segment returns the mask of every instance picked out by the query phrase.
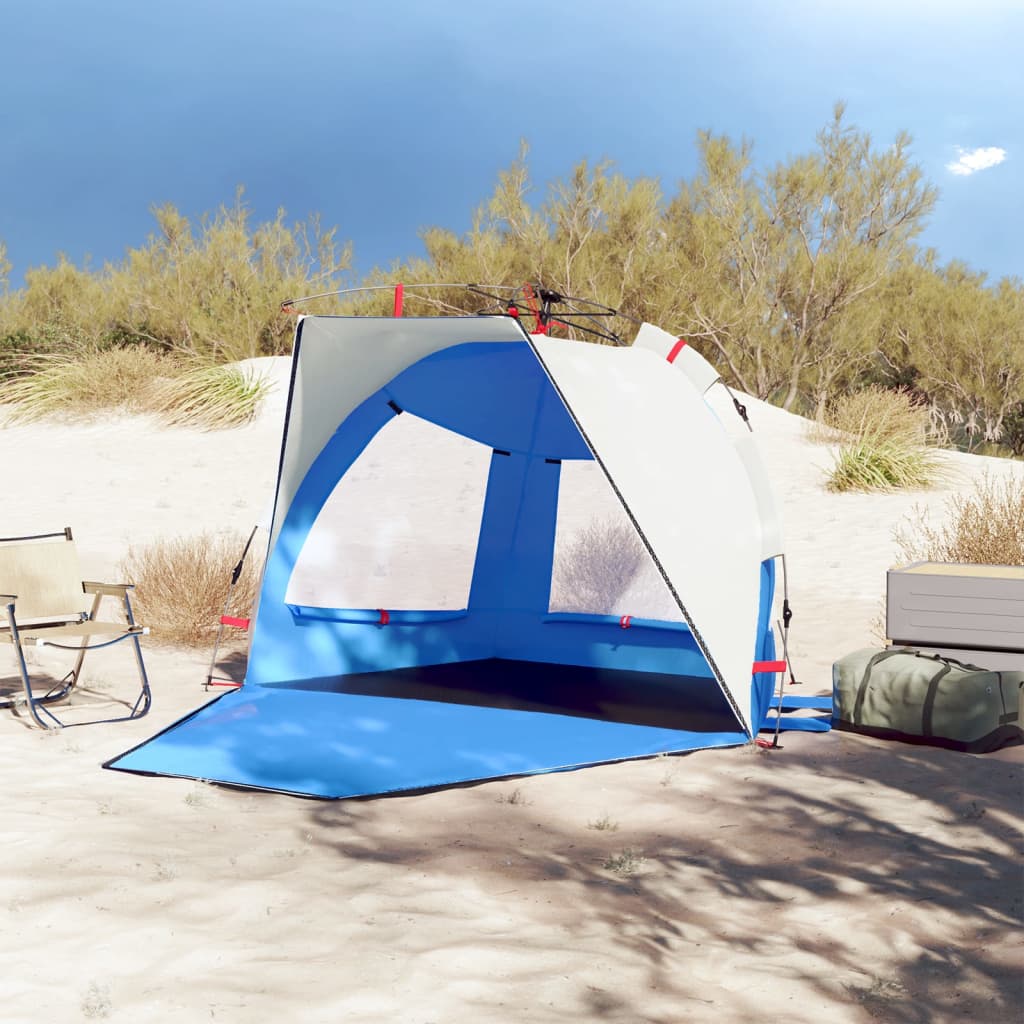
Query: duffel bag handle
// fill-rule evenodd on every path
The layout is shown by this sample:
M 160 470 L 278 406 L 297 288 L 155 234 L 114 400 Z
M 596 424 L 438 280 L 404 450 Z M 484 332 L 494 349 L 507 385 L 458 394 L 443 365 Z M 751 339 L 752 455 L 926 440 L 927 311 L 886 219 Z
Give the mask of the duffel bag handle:
M 940 662 L 948 665 L 955 666 L 971 671 L 980 671 L 984 672 L 989 670 L 973 664 L 964 662 L 958 660 L 944 655 L 928 653 L 912 648 L 899 648 L 904 653 L 910 653 L 923 658 Z

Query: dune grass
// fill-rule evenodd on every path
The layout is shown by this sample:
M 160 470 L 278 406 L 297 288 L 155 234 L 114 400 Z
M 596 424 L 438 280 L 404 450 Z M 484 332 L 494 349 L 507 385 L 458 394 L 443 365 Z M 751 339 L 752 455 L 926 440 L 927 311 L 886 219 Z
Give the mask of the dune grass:
M 203 533 L 197 535 L 164 540 L 142 547 L 131 547 L 121 566 L 126 578 L 135 584 L 133 603 L 138 621 L 151 628 L 153 637 L 158 642 L 200 646 L 212 643 L 229 589 L 232 570 L 244 549 L 246 538 L 238 533 Z M 249 617 L 258 593 L 260 571 L 250 551 L 226 614 Z
M 86 346 L 71 352 L 32 356 L 17 375 L 12 374 L 0 381 L 0 400 L 10 421 L 33 421 L 46 418 L 96 419 L 112 411 L 156 414 L 164 423 L 212 429 L 238 426 L 253 419 L 270 386 L 268 381 L 229 364 L 207 364 L 166 354 L 141 345 L 100 348 Z
M 953 495 L 946 503 L 944 521 L 939 525 L 933 525 L 926 510 L 916 506 L 907 521 L 896 530 L 895 537 L 902 558 L 908 562 L 923 561 L 1005 565 L 1024 565 L 1024 478 L 999 480 L 987 475 L 976 481 L 971 491 Z
M 925 489 L 937 483 L 943 474 L 937 451 L 930 443 L 928 411 L 914 404 L 906 393 L 879 388 L 872 388 L 839 399 L 828 408 L 824 427 L 840 442 L 834 464 L 826 484 L 828 490 L 835 492 L 860 491 L 888 491 L 902 489 Z
M 89 418 L 113 407 L 132 412 L 143 411 L 155 384 L 175 374 L 176 368 L 173 358 L 141 346 L 100 349 L 87 347 L 75 352 L 38 355 L 27 360 L 22 375 L 6 377 L 0 384 L 0 402 L 5 403 L 8 417 L 14 421 L 32 421 L 50 417 Z
M 158 382 L 149 395 L 148 405 L 165 423 L 212 429 L 225 428 L 243 425 L 253 419 L 270 386 L 266 379 L 229 364 L 195 365 L 176 378 Z

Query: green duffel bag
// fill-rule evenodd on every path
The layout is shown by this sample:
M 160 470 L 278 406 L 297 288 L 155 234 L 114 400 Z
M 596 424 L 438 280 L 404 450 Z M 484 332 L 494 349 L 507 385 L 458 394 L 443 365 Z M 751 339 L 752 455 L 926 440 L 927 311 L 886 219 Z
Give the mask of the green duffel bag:
M 845 656 L 833 665 L 833 725 L 842 730 L 978 753 L 987 752 L 1024 741 L 1020 716 L 1021 690 L 1024 685 L 1024 673 L 1007 671 L 997 672 L 908 648 L 892 648 L 884 650 L 864 649 Z

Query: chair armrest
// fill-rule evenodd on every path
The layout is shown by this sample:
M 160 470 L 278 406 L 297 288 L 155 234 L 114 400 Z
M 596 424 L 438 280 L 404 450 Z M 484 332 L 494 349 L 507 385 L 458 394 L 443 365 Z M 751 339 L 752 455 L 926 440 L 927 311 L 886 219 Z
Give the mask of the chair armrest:
M 17 599 L 17 595 L 13 594 L 0 594 L 0 599 L 6 603 L 14 603 Z
M 84 593 L 105 596 L 113 596 L 117 597 L 124 596 L 129 590 L 134 588 L 134 584 L 129 583 L 125 584 L 107 584 L 90 581 L 84 581 L 82 585 Z

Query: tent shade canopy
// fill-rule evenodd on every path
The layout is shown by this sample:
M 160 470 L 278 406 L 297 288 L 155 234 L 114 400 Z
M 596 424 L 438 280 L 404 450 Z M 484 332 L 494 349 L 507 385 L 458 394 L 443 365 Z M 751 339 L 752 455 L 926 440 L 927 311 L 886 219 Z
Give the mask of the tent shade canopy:
M 328 798 L 390 792 L 748 741 L 765 722 L 774 676 L 755 665 L 773 660 L 774 556 L 781 554 L 781 528 L 768 480 L 747 427 L 729 403 L 712 400 L 723 388 L 710 364 L 664 331 L 645 323 L 632 346 L 616 347 L 528 334 L 515 317 L 385 318 L 307 316 L 299 319 L 272 525 L 244 685 L 110 765 L 128 770 L 196 777 Z

